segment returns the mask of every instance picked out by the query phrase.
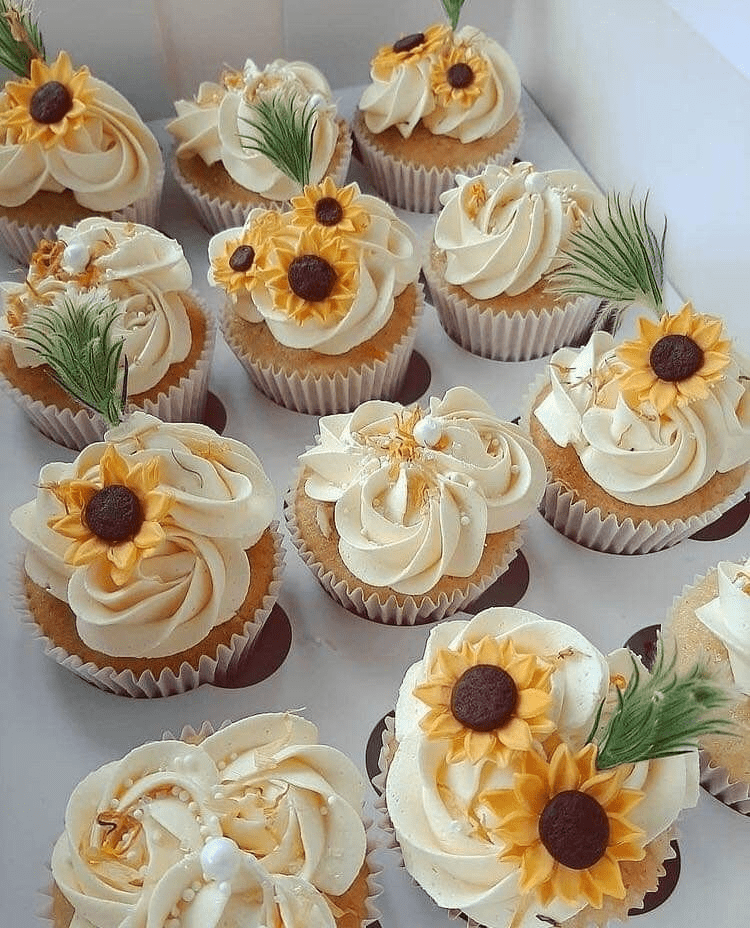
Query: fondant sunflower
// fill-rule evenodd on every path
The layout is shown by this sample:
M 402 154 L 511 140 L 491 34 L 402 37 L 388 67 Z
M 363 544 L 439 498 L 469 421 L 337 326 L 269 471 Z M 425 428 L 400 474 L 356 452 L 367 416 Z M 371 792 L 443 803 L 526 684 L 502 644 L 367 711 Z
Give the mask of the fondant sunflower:
M 215 283 L 223 289 L 231 296 L 244 291 L 249 292 L 256 280 L 261 266 L 274 236 L 282 231 L 283 221 L 281 216 L 276 210 L 267 210 L 257 217 L 250 227 L 244 227 L 239 237 L 229 237 L 225 240 L 223 251 L 211 258 L 211 270 Z
M 557 898 L 575 906 L 586 903 L 600 909 L 605 895 L 623 900 L 626 892 L 619 862 L 640 860 L 644 857 L 645 834 L 628 820 L 627 815 L 643 798 L 643 792 L 624 788 L 623 783 L 633 769 L 629 764 L 600 772 L 596 766 L 597 747 L 591 743 L 574 755 L 565 743 L 560 743 L 549 761 L 535 752 L 524 753 L 515 774 L 513 788 L 484 792 L 479 800 L 497 820 L 497 824 L 486 823 L 493 840 L 506 846 L 499 859 L 519 867 L 519 890 L 524 894 L 536 891 L 541 905 L 547 906 Z
M 292 226 L 303 228 L 318 225 L 346 233 L 357 233 L 366 229 L 371 221 L 367 211 L 359 206 L 353 205 L 353 201 L 358 192 L 358 186 L 353 183 L 341 188 L 337 187 L 331 177 L 326 177 L 320 185 L 306 185 L 303 194 L 291 199 L 293 210 L 288 220 Z
M 514 753 L 532 750 L 534 740 L 542 740 L 556 728 L 546 713 L 551 703 L 550 689 L 553 664 L 541 657 L 517 651 L 510 639 L 498 640 L 488 636 L 476 643 L 464 642 L 459 650 L 441 649 L 437 653 L 426 682 L 415 687 L 414 695 L 431 708 L 419 723 L 429 738 L 448 739 L 447 762 L 454 763 L 468 759 L 473 764 L 490 757 L 501 767 L 509 764 Z
M 160 481 L 160 459 L 156 458 L 130 466 L 113 445 L 109 445 L 101 457 L 98 477 L 88 479 L 77 477 L 48 487 L 65 507 L 65 514 L 50 519 L 49 528 L 72 540 L 65 553 L 65 562 L 76 567 L 104 558 L 108 561 L 112 581 L 117 587 L 126 583 L 142 558 L 149 557 L 165 538 L 162 522 L 171 505 L 172 496 L 157 489 Z
M 616 348 L 617 357 L 629 368 L 618 379 L 626 400 L 633 408 L 649 401 L 660 415 L 673 405 L 682 406 L 708 396 L 710 385 L 720 380 L 730 361 L 730 340 L 722 338 L 723 325 L 720 319 L 695 313 L 689 301 L 677 315 L 664 314 L 656 323 L 643 316 L 638 319 L 638 338 Z
M 0 114 L 0 121 L 8 129 L 15 130 L 17 142 L 23 144 L 39 141 L 46 149 L 64 140 L 80 128 L 87 118 L 87 112 L 96 92 L 90 83 L 90 72 L 85 66 L 74 71 L 67 52 L 61 51 L 56 60 L 51 66 L 40 58 L 32 58 L 30 66 L 30 76 L 19 81 L 8 81 L 5 85 L 6 97 L 5 106 Z
M 346 314 L 352 305 L 358 284 L 358 260 L 343 238 L 318 226 L 302 232 L 295 243 L 283 240 L 276 243 L 267 265 L 262 270 L 264 280 L 273 301 L 274 308 L 301 325 L 311 318 L 326 323 L 335 322 Z
M 423 32 L 403 36 L 391 45 L 381 47 L 371 63 L 372 73 L 375 78 L 381 80 L 388 80 L 395 68 L 406 63 L 416 63 L 436 53 L 448 40 L 451 34 L 450 28 L 443 24 L 438 23 L 430 26 Z
M 431 69 L 430 78 L 433 91 L 439 105 L 446 107 L 456 102 L 467 109 L 480 96 L 486 83 L 488 72 L 486 60 L 467 43 L 457 43 L 445 47 Z

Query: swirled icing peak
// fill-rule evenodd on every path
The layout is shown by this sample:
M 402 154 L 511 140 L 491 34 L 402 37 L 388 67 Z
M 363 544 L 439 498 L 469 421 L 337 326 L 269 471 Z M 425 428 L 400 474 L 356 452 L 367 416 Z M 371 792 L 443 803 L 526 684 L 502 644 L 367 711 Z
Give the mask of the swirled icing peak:
M 750 559 L 743 563 L 719 562 L 717 569 L 718 596 L 696 610 L 696 616 L 708 629 L 720 639 L 727 649 L 734 680 L 738 688 L 745 694 L 750 696 Z

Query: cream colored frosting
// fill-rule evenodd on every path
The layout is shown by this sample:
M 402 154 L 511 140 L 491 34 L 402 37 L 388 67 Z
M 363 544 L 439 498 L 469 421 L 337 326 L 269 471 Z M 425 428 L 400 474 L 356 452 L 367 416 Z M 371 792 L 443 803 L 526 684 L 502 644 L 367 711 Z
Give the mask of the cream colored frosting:
M 334 928 L 335 922 L 323 893 L 330 892 L 331 871 L 338 866 L 336 885 L 347 889 L 358 874 L 365 856 L 366 838 L 360 815 L 364 785 L 354 765 L 335 749 L 317 744 L 317 728 L 302 718 L 282 713 L 255 716 L 236 722 L 197 745 L 168 740 L 146 744 L 87 776 L 73 791 L 65 813 L 65 828 L 52 853 L 53 880 L 76 911 L 73 924 L 79 928 L 171 928 L 170 918 L 179 917 L 181 925 L 256 928 Z
M 526 291 L 554 268 L 571 234 L 579 228 L 583 217 L 590 217 L 600 195 L 586 176 L 579 172 L 566 170 L 539 172 L 530 162 L 521 162 L 507 167 L 489 166 L 477 177 L 457 176 L 457 185 L 441 195 L 442 208 L 434 230 L 434 242 L 446 255 L 446 280 L 462 287 L 477 299 L 487 299 L 503 294 L 514 296 Z
M 720 639 L 727 649 L 733 677 L 736 685 L 743 693 L 750 696 L 750 559 L 742 563 L 720 561 L 717 567 L 718 596 L 696 610 L 696 616 L 710 631 Z
M 244 600 L 250 583 L 250 568 L 245 551 L 257 541 L 269 525 L 275 509 L 275 492 L 252 450 L 234 440 L 222 438 L 206 426 L 191 424 L 166 424 L 139 411 L 105 436 L 105 442 L 90 445 L 70 464 L 51 463 L 41 468 L 37 498 L 12 512 L 11 523 L 29 543 L 25 561 L 26 572 L 32 580 L 69 605 L 76 616 L 76 631 L 87 646 L 114 656 L 159 657 L 188 649 L 205 638 L 212 628 L 230 619 Z M 158 458 L 161 466 L 158 490 L 169 495 L 172 504 L 161 524 L 166 536 L 156 549 L 140 561 L 129 580 L 118 586 L 111 581 L 108 562 L 103 558 L 75 567 L 64 561 L 70 540 L 49 526 L 50 519 L 61 516 L 63 508 L 52 487 L 69 479 L 97 479 L 99 463 L 108 444 L 113 444 L 131 467 Z
M 171 365 L 184 360 L 190 352 L 192 341 L 189 321 L 183 300 L 192 283 L 191 270 L 179 243 L 160 232 L 144 225 L 114 221 L 100 217 L 88 217 L 74 227 L 60 226 L 57 237 L 65 246 L 59 265 L 40 277 L 32 265 L 25 283 L 5 282 L 0 284 L 5 311 L 0 321 L 0 335 L 10 342 L 16 364 L 20 367 L 35 367 L 43 363 L 42 358 L 23 338 L 12 322 L 20 313 L 26 320 L 37 306 L 59 305 L 67 298 L 85 298 L 87 292 L 119 304 L 112 332 L 113 338 L 124 338 L 123 352 L 128 362 L 128 395 L 136 396 L 154 387 L 167 373 Z
M 531 907 L 519 888 L 517 866 L 499 860 L 504 845 L 490 841 L 475 819 L 478 795 L 486 790 L 512 788 L 513 768 L 499 766 L 490 758 L 473 765 L 467 760 L 446 764 L 446 742 L 427 736 L 418 725 L 427 708 L 413 696 L 414 685 L 425 680 L 435 652 L 442 649 L 458 650 L 463 642 L 475 642 L 488 635 L 499 640 L 510 639 L 518 650 L 554 660 L 551 713 L 561 738 L 577 749 L 584 743 L 609 684 L 610 673 L 629 674 L 627 652 L 621 651 L 605 658 L 574 629 L 517 608 L 490 608 L 471 620 L 442 623 L 431 631 L 424 657 L 407 671 L 396 706 L 396 735 L 398 747 L 388 770 L 386 785 L 387 806 L 408 871 L 440 906 L 460 910 L 489 928 L 506 928 L 510 923 L 526 928 L 539 925 L 538 915 L 563 921 L 582 907 L 556 900 L 544 909 L 533 900 Z M 645 831 L 648 842 L 666 829 L 683 808 L 696 804 L 698 796 L 697 752 L 682 755 L 637 764 L 624 786 L 645 791 L 645 797 L 628 815 L 631 822 Z
M 535 416 L 558 446 L 573 446 L 587 474 L 612 497 L 627 503 L 648 506 L 671 503 L 699 489 L 717 473 L 725 473 L 750 461 L 750 409 L 744 383 L 750 372 L 750 364 L 734 351 L 724 377 L 712 385 L 708 396 L 683 406 L 671 406 L 659 416 L 648 408 L 635 410 L 626 404 L 613 377 L 625 367 L 614 355 L 615 340 L 607 333 L 597 331 L 582 349 L 562 348 L 552 356 L 548 370 L 551 392 L 535 409 Z
M 286 200 L 301 192 L 299 184 L 285 174 L 264 155 L 244 146 L 242 142 L 252 135 L 253 103 L 259 100 L 267 100 L 279 93 L 294 99 L 299 107 L 312 103 L 316 111 L 310 172 L 310 183 L 318 183 L 326 174 L 334 153 L 339 133 L 336 109 L 327 80 L 317 68 L 304 62 L 277 59 L 261 70 L 248 58 L 242 72 L 231 72 L 222 85 L 202 83 L 194 101 L 178 100 L 175 104 L 178 116 L 166 126 L 177 141 L 177 157 L 197 155 L 208 165 L 221 161 L 228 174 L 240 185 L 271 200 Z
M 396 66 L 387 79 L 380 78 L 371 70 L 371 84 L 365 89 L 359 102 L 359 107 L 364 115 L 365 124 L 370 131 L 377 135 L 394 125 L 404 138 L 409 138 L 419 120 L 431 113 L 436 105 L 430 82 L 431 58 L 423 57 L 416 60 L 405 61 Z
M 467 387 L 449 389 L 443 398 L 431 397 L 428 410 L 406 410 L 399 403 L 368 401 L 352 413 L 321 418 L 319 443 L 299 458 L 310 473 L 304 490 L 312 499 L 334 501 L 335 526 L 339 536 L 339 552 L 348 569 L 363 582 L 409 594 L 425 594 L 444 576 L 470 577 L 480 562 L 487 534 L 515 527 L 535 509 L 545 486 L 545 469 L 541 457 L 518 427 L 498 419 L 485 401 Z
M 86 120 L 81 128 L 50 147 L 44 147 L 40 142 L 18 143 L 16 129 L 4 126 L 0 117 L 0 204 L 7 207 L 20 206 L 40 191 L 60 192 L 68 188 L 80 204 L 88 209 L 101 212 L 119 210 L 151 194 L 163 169 L 161 152 L 154 136 L 128 101 L 108 84 L 90 76 L 88 83 L 94 94 L 86 109 Z M 0 113 L 7 105 L 7 95 L 0 95 Z

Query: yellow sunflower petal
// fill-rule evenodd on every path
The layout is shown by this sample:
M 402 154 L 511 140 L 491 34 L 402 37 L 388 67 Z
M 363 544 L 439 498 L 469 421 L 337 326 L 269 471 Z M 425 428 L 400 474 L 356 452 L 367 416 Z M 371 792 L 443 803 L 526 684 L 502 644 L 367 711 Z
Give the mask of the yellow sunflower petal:
M 90 563 L 100 557 L 106 554 L 108 548 L 107 544 L 97 537 L 92 535 L 81 543 L 75 543 L 68 547 L 64 555 L 65 562 L 74 566 L 79 566 Z
M 674 404 L 678 396 L 678 391 L 675 383 L 660 380 L 656 380 L 649 391 L 648 397 L 658 413 L 662 413 L 672 405 Z
M 531 812 L 541 813 L 541 812 L 549 797 L 549 791 L 546 779 L 530 773 L 515 775 L 513 790 L 508 791 L 524 808 Z
M 143 513 L 144 520 L 153 521 L 160 521 L 168 512 L 171 507 L 173 500 L 171 494 L 164 492 L 150 491 L 142 501 Z
M 474 765 L 484 758 L 488 757 L 496 743 L 495 734 L 491 732 L 479 732 L 468 729 L 464 737 L 464 748 L 469 761 Z
M 138 532 L 133 539 L 133 543 L 135 547 L 142 550 L 155 548 L 165 539 L 165 533 L 163 528 L 158 522 L 144 521 L 141 526 Z
M 524 854 L 519 879 L 519 888 L 522 893 L 526 893 L 548 880 L 555 866 L 555 861 L 540 841 L 528 847 Z
M 110 546 L 107 553 L 108 559 L 118 570 L 125 571 L 131 571 L 139 559 L 139 554 L 138 549 L 133 541 L 126 541 L 119 544 Z
M 591 877 L 605 894 L 618 899 L 624 899 L 626 891 L 622 879 L 621 869 L 617 862 L 610 854 L 609 849 L 603 857 L 588 869 Z
M 551 695 L 547 692 L 536 689 L 524 689 L 519 692 L 517 702 L 514 713 L 522 719 L 526 719 L 539 714 L 547 710 L 551 703 Z
M 521 751 L 527 751 L 532 745 L 532 736 L 528 725 L 523 719 L 516 717 L 512 717 L 501 727 L 496 730 L 495 734 L 499 742 L 512 750 Z
M 580 780 L 579 771 L 574 759 L 564 744 L 556 749 L 550 762 L 549 774 L 550 794 L 553 796 L 560 792 L 577 788 Z

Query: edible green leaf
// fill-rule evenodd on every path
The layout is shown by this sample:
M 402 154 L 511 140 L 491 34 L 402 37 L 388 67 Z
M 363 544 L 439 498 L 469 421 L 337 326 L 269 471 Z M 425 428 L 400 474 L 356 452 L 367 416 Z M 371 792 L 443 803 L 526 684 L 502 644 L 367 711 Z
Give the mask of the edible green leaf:
M 278 93 L 272 97 L 259 99 L 251 104 L 252 118 L 243 119 L 251 128 L 251 134 L 240 136 L 243 148 L 263 154 L 280 170 L 303 187 L 309 183 L 313 144 L 314 121 L 316 117 L 316 109 L 312 100 L 308 100 L 301 106 L 296 95 Z
M 455 30 L 457 26 L 461 11 L 464 4 L 465 0 L 442 0 L 442 4 L 444 8 L 452 29 Z
M 30 73 L 30 62 L 34 58 L 45 60 L 46 54 L 42 36 L 31 10 L 31 4 L 14 2 L 10 0 L 0 0 L 0 63 L 14 73 L 21 77 L 28 77 Z

